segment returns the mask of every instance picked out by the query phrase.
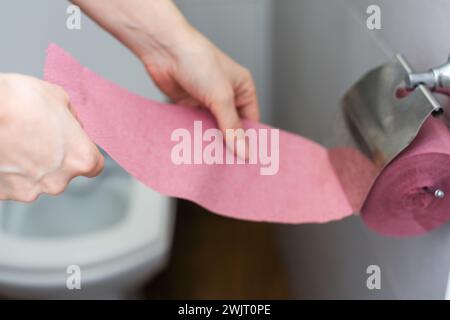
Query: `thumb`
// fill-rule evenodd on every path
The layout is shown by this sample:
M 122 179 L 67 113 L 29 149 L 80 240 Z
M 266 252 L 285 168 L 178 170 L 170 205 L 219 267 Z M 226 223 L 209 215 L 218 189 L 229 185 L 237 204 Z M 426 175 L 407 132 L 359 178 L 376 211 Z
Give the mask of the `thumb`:
M 228 90 L 216 97 L 211 106 L 211 110 L 218 124 L 219 128 L 222 132 L 227 148 L 243 159 L 246 159 L 248 153 L 244 133 L 243 126 L 234 103 L 234 95 L 232 90 Z

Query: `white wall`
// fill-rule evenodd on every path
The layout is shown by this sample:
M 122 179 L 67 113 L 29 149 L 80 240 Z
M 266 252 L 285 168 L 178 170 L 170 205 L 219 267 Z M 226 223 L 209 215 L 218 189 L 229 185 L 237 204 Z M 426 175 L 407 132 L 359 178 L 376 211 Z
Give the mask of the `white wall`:
M 272 105 L 271 99 L 272 87 L 271 71 L 272 37 L 272 0 L 176 0 L 178 4 L 188 19 L 220 48 L 241 64 L 251 70 L 258 90 L 258 96 L 261 108 L 261 116 L 263 121 L 268 122 L 272 119 L 271 109 Z
M 66 22 L 68 1 L 41 0 L 37 1 L 17 0 L 2 4 L 0 36 L 2 40 L 2 47 L 0 63 L 0 72 L 19 72 L 41 77 L 46 48 L 50 42 L 55 42 L 74 54 L 81 62 L 100 74 L 139 94 L 156 99 L 163 99 L 163 97 L 153 84 L 140 64 L 128 50 L 83 14 L 81 30 L 68 30 L 65 26 Z M 251 70 L 259 91 L 259 96 L 262 107 L 262 117 L 267 122 L 270 118 L 270 70 L 271 38 L 270 34 L 271 0 L 180 0 L 176 1 L 190 21 L 209 37 L 221 48 L 239 62 Z
M 70 3 L 66 1 L 42 0 L 37 1 L 21 0 L 3 2 L 0 14 L 1 21 L 0 36 L 2 43 L 0 65 L 0 72 L 19 72 L 41 77 L 43 69 L 46 48 L 50 42 L 54 42 L 71 52 L 83 63 L 102 75 L 137 93 L 158 99 L 162 97 L 152 84 L 141 65 L 130 52 L 100 28 L 87 17 L 83 15 L 81 22 L 82 30 L 70 30 L 66 28 L 66 9 Z
M 442 0 L 421 1 L 415 0 L 378 1 L 374 0 L 285 0 L 276 2 L 274 15 L 274 111 L 275 123 L 281 127 L 303 134 L 318 141 L 325 142 L 332 133 L 333 116 L 341 97 L 350 85 L 369 69 L 390 59 L 394 52 L 403 52 L 416 68 L 427 68 L 444 62 L 450 51 L 450 42 L 446 38 L 450 31 L 450 3 Z M 446 226 L 426 236 L 399 240 L 379 237 L 367 229 L 357 216 L 346 220 L 325 225 L 281 226 L 279 232 L 284 254 L 290 270 L 294 292 L 298 298 L 443 298 L 450 264 L 450 226 Z M 382 10 L 382 31 L 370 31 L 365 27 L 366 9 L 369 4 L 379 4 Z M 366 288 L 366 267 L 371 264 L 380 265 L 382 274 L 382 291 L 371 291 Z

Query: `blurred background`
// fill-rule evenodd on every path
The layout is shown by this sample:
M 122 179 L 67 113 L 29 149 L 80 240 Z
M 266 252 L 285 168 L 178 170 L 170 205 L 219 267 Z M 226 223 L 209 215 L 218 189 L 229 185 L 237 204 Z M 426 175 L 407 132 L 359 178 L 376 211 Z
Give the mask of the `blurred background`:
M 105 174 L 94 180 L 77 179 L 66 194 L 59 198 L 44 197 L 32 205 L 2 203 L 0 208 L 0 296 L 7 298 L 27 297 L 44 298 L 84 297 L 93 298 L 138 298 L 311 299 L 445 298 L 450 265 L 450 236 L 448 225 L 422 237 L 401 240 L 380 237 L 365 228 L 357 216 L 325 225 L 279 225 L 238 221 L 214 215 L 187 201 L 175 201 L 157 194 L 133 180 L 109 159 Z M 445 35 L 450 31 L 450 4 L 444 0 L 337 0 L 177 0 L 178 4 L 189 20 L 223 50 L 252 71 L 258 89 L 263 121 L 327 144 L 340 98 L 351 85 L 368 70 L 387 61 L 397 52 L 404 54 L 416 69 L 426 69 L 446 61 L 450 47 Z M 140 64 L 127 49 L 83 15 L 81 30 L 66 29 L 68 1 L 2 1 L 0 14 L 2 46 L 0 72 L 17 72 L 41 77 L 46 48 L 51 41 L 66 49 L 92 70 L 130 90 L 159 101 L 165 99 L 151 82 Z M 372 4 L 381 6 L 382 30 L 370 30 L 366 27 L 367 7 Z M 69 265 L 80 266 L 83 290 L 68 290 L 66 284 Z M 368 290 L 366 268 L 371 265 L 380 266 L 382 279 L 380 290 Z

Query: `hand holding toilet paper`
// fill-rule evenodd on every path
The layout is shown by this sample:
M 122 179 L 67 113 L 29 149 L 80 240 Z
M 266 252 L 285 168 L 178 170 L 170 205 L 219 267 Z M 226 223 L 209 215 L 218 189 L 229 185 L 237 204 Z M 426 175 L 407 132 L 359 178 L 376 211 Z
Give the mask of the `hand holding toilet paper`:
M 45 79 L 61 86 L 69 93 L 71 102 L 88 136 L 101 147 L 121 166 L 134 177 L 153 189 L 164 194 L 190 200 L 216 213 L 238 219 L 285 223 L 320 223 L 338 220 L 359 212 L 367 225 L 381 234 L 395 236 L 408 236 L 421 234 L 437 227 L 450 219 L 449 205 L 450 197 L 435 198 L 430 190 L 437 187 L 443 190 L 450 190 L 450 174 L 447 169 L 450 164 L 450 135 L 445 124 L 439 119 L 429 118 L 412 144 L 399 155 L 382 171 L 358 150 L 346 147 L 329 149 L 298 135 L 279 130 L 276 143 L 270 133 L 275 129 L 263 124 L 245 121 L 245 128 L 265 135 L 258 135 L 258 150 L 263 145 L 277 148 L 278 159 L 270 158 L 272 154 L 268 152 L 255 156 L 253 163 L 239 161 L 224 145 L 212 144 L 214 134 L 206 136 L 207 132 L 213 133 L 216 126 L 213 118 L 205 111 L 157 102 L 136 95 L 97 75 L 84 67 L 59 47 L 53 45 L 49 47 L 45 70 Z M 186 155 L 187 149 L 175 153 L 186 161 L 174 161 L 173 156 L 178 140 L 173 137 L 189 137 L 194 154 Z M 211 144 L 215 146 L 210 154 L 216 157 L 216 161 L 209 161 L 201 156 L 211 150 Z M 200 157 L 195 155 L 195 147 L 201 150 Z M 233 157 L 233 164 L 226 162 Z M 270 174 L 262 174 L 264 168 Z
M 89 138 L 71 112 L 68 96 L 61 88 L 36 78 L 18 74 L 0 74 L 0 200 L 12 200 L 26 202 L 33 202 L 41 192 L 56 195 L 62 193 L 70 181 L 77 176 L 93 177 L 99 174 L 103 167 L 103 157 L 97 147 Z

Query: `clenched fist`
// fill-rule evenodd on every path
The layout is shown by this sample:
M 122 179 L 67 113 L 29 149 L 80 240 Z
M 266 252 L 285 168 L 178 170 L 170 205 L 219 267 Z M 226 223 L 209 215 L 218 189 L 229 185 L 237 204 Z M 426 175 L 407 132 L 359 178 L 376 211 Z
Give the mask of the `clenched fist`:
M 94 143 L 88 137 L 77 120 L 71 108 L 68 96 L 62 88 L 31 77 L 15 74 L 0 74 L 0 200 L 34 201 L 42 193 L 56 195 L 64 191 L 70 180 L 77 176 L 94 177 L 100 173 L 104 164 L 104 159 Z

